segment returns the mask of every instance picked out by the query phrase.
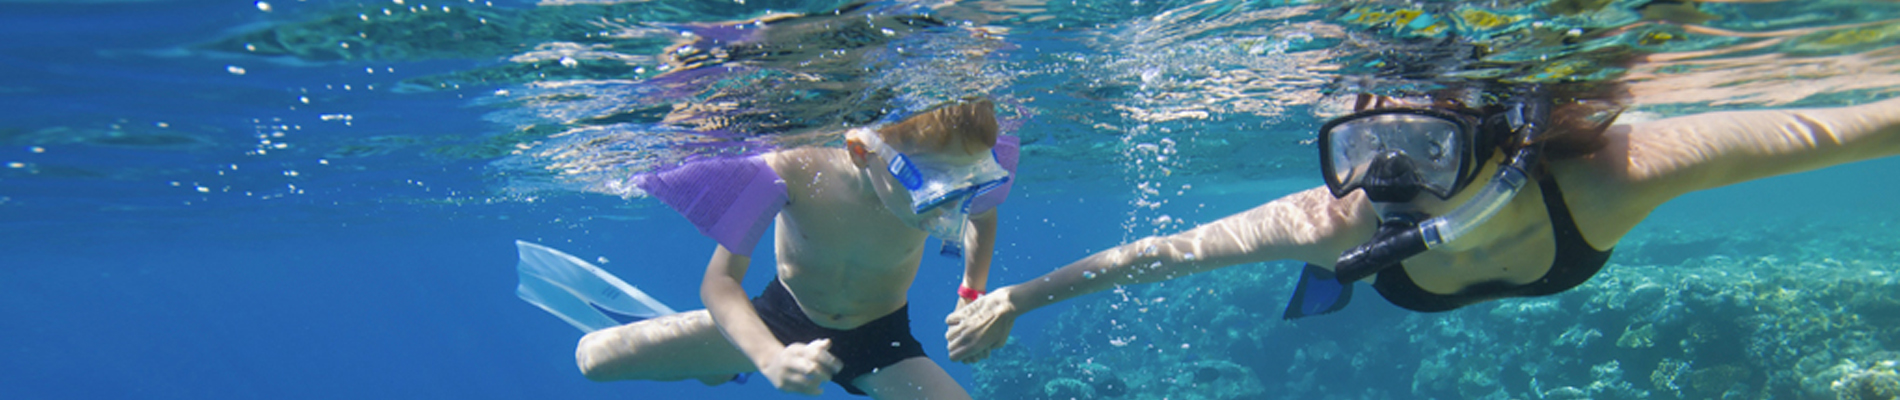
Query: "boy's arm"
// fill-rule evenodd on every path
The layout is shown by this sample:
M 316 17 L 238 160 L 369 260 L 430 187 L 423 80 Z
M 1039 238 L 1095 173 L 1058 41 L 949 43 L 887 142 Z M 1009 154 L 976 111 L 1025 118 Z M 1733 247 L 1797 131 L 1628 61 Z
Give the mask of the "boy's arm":
M 776 387 L 784 391 L 818 395 L 822 391 L 820 386 L 841 368 L 842 364 L 827 351 L 829 342 L 823 339 L 809 343 L 781 344 L 758 316 L 740 283 L 746 272 L 751 257 L 732 253 L 722 245 L 717 248 L 709 264 L 702 283 L 701 297 L 716 325 L 728 340 L 745 354 Z
M 1296 259 L 1330 267 L 1339 253 L 1356 244 L 1342 238 L 1370 237 L 1376 221 L 1363 196 L 1357 192 L 1343 199 L 1334 198 L 1323 186 L 1289 195 L 1249 210 L 1174 235 L 1146 238 L 1094 254 L 1024 283 L 995 290 L 946 318 L 951 360 L 969 363 L 986 357 L 989 350 L 1002 345 L 1016 316 L 1046 305 L 1117 286 L 1161 281 L 1228 266 L 1283 259 Z
M 973 228 L 965 258 L 965 269 L 961 287 L 970 289 L 980 293 L 986 291 L 987 279 L 993 257 L 996 238 L 998 214 L 995 207 L 983 212 L 971 215 L 969 221 Z M 971 302 L 959 295 L 958 309 Z

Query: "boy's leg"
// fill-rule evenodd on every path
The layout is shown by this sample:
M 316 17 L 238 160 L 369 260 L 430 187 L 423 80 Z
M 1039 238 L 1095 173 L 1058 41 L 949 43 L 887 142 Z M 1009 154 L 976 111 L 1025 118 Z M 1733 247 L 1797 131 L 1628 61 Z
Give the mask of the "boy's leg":
M 580 340 L 576 350 L 576 360 L 585 377 L 595 381 L 636 380 L 673 381 L 687 379 L 698 379 L 710 385 L 725 382 L 735 374 L 757 370 L 751 361 L 723 336 L 705 309 L 663 316 L 589 333 Z
M 938 400 L 964 400 L 971 399 L 970 395 L 939 366 L 926 357 L 912 357 L 860 377 L 854 380 L 853 384 L 877 400 L 921 399 Z

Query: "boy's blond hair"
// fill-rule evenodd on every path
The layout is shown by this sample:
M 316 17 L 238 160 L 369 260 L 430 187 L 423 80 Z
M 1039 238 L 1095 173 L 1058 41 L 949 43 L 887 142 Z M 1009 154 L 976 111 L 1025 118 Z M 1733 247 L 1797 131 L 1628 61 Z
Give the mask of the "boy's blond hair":
M 959 151 L 967 153 L 985 151 L 994 146 L 998 136 L 999 127 L 993 111 L 993 102 L 987 99 L 977 99 L 940 105 L 899 122 L 882 127 L 877 130 L 881 139 L 895 147 L 907 151 Z

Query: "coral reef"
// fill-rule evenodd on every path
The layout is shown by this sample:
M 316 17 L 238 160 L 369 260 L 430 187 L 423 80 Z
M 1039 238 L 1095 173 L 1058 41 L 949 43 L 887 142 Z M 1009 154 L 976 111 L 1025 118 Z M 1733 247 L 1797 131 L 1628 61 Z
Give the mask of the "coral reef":
M 1584 285 L 1560 295 L 1484 303 L 1449 313 L 1419 314 L 1395 309 L 1366 289 L 1346 312 L 1295 321 L 1278 320 L 1299 265 L 1284 263 L 1237 267 L 1156 284 L 1126 287 L 1084 299 L 1046 326 L 1046 343 L 1009 345 L 976 367 L 978 398 L 1043 399 L 1065 392 L 1077 399 L 1228 399 L 1232 398 L 1345 399 L 1457 398 L 1462 399 L 1895 399 L 1900 386 L 1900 242 L 1890 228 L 1897 222 L 1858 218 L 1851 221 L 1758 221 L 1743 227 L 1650 224 L 1626 236 L 1608 268 Z M 1126 388 L 1118 392 L 1102 390 L 1109 376 Z
M 1044 385 L 1044 393 L 1047 399 L 1090 399 L 1095 398 L 1097 394 L 1092 386 L 1079 380 L 1068 378 L 1059 378 L 1048 381 Z
M 1832 394 L 1831 398 L 1842 400 L 1888 400 L 1900 398 L 1900 374 L 1896 374 L 1896 367 L 1900 362 L 1892 359 L 1870 363 L 1864 365 L 1850 360 L 1844 360 L 1840 363 L 1815 376 L 1815 381 L 1833 378 L 1832 382 L 1827 385 L 1825 393 Z M 1815 398 L 1829 398 L 1821 392 L 1811 392 L 1806 394 Z

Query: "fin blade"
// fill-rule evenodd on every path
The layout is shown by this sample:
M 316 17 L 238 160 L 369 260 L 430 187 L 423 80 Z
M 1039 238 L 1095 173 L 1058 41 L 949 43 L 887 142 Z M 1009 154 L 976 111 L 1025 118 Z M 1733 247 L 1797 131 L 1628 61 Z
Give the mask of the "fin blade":
M 674 310 L 607 272 L 579 258 L 542 245 L 517 240 L 519 259 L 517 270 L 521 280 L 516 290 L 518 297 L 547 311 L 585 331 L 599 330 L 633 321 L 675 313 Z
M 1304 266 L 1294 294 L 1283 315 L 1283 319 L 1290 320 L 1304 317 L 1329 314 L 1341 310 L 1350 302 L 1353 288 L 1350 284 L 1340 283 L 1332 271 L 1309 263 Z
M 618 325 L 617 321 L 600 312 L 585 301 L 573 295 L 557 285 L 532 275 L 522 274 L 516 292 L 519 298 L 551 314 L 584 332 L 590 332 L 610 328 Z

